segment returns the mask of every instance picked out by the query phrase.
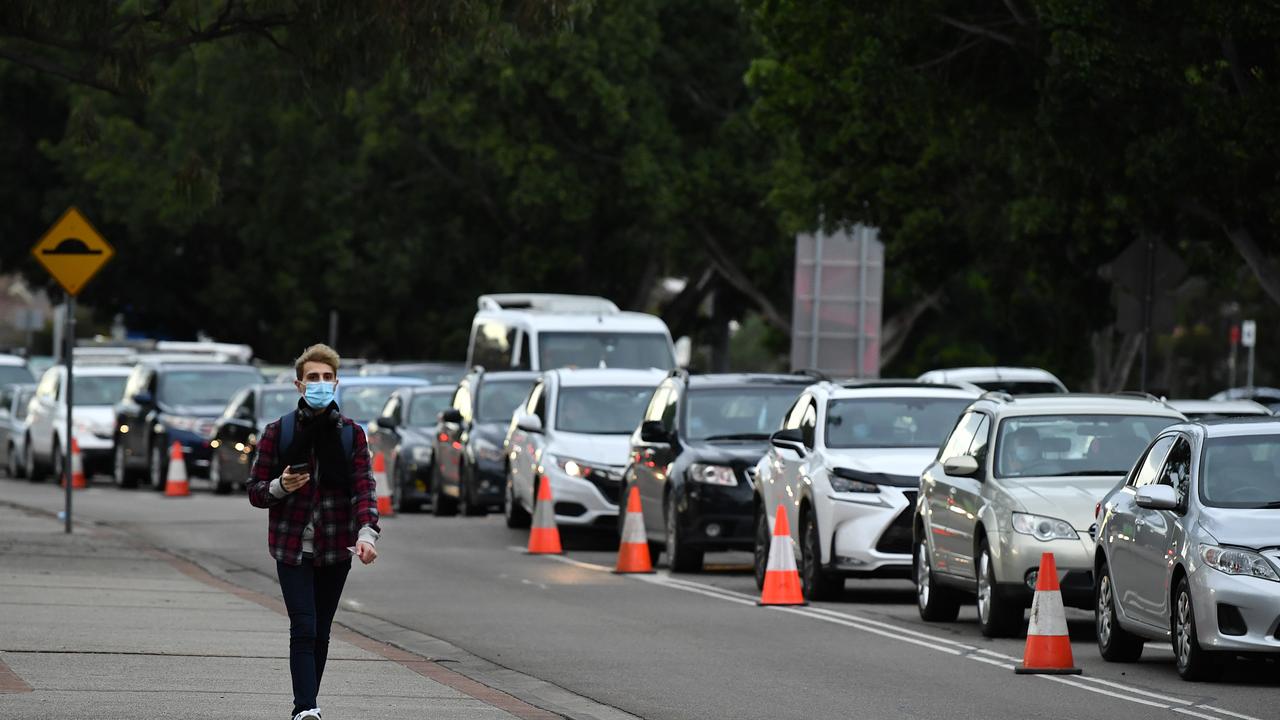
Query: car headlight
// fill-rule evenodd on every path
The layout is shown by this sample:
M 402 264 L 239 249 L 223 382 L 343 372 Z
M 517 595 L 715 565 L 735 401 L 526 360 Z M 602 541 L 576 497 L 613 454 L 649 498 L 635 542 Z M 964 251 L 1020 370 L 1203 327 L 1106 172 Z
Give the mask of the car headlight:
M 432 449 L 427 446 L 414 446 L 411 450 L 411 456 L 414 462 L 429 462 L 432 457 Z
M 545 455 L 543 461 L 553 461 L 567 476 L 575 478 L 587 478 L 593 471 L 593 467 L 585 461 L 557 456 Z
M 1280 582 L 1280 576 L 1268 560 L 1257 552 L 1236 548 L 1227 548 L 1205 544 L 1200 544 L 1200 555 L 1208 566 L 1230 575 L 1245 575 Z
M 875 483 L 864 473 L 847 468 L 833 468 L 828 473 L 828 479 L 834 492 L 851 493 L 880 493 L 880 487 Z
M 733 487 L 738 485 L 738 479 L 733 469 L 727 466 L 710 464 L 692 463 L 688 472 L 690 480 L 704 484 Z
M 1065 521 L 1055 518 L 1023 513 L 1012 513 L 1013 528 L 1016 532 L 1032 536 L 1041 541 L 1048 541 L 1058 539 L 1077 539 L 1078 535 L 1075 529 Z

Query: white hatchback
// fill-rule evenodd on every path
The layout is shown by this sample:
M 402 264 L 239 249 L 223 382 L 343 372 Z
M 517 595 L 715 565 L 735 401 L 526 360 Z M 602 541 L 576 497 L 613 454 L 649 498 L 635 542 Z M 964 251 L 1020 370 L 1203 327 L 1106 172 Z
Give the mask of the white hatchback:
M 821 382 L 806 389 L 787 413 L 782 429 L 772 435 L 770 450 L 756 467 L 755 501 L 756 509 L 755 567 L 757 583 L 762 586 L 775 513 L 780 504 L 785 509 L 797 551 L 804 597 L 818 600 L 838 593 L 847 577 L 910 577 L 912 554 L 911 520 L 921 471 L 929 464 L 964 409 L 980 394 L 975 388 L 956 385 L 887 381 L 844 383 Z

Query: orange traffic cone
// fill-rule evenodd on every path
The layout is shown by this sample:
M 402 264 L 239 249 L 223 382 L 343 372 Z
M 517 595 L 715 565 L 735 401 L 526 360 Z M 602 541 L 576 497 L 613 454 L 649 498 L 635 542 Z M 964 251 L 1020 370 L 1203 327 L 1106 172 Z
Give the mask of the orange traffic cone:
M 181 446 L 176 440 L 171 446 L 170 457 L 164 493 L 166 497 L 185 497 L 190 495 L 189 481 Z
M 1057 573 L 1055 557 L 1052 552 L 1044 552 L 1042 557 L 1037 579 L 1026 642 L 1023 665 L 1015 668 L 1017 674 L 1081 674 L 1082 670 L 1074 666 L 1071 648 Z
M 642 507 L 638 487 L 632 486 L 629 493 L 618 556 L 614 572 L 622 574 L 654 573 L 642 515 Z
M 79 446 L 77 440 L 73 437 L 71 441 L 71 459 L 70 466 L 72 489 L 83 489 L 87 488 L 87 481 L 83 469 L 82 458 Z M 65 474 L 60 480 L 60 487 L 66 487 L 66 479 Z
M 555 523 L 552 493 L 549 480 L 545 475 L 538 484 L 538 489 L 533 520 L 528 545 L 527 552 L 531 554 L 563 554 L 558 528 Z
M 375 491 L 377 502 L 377 510 L 380 517 L 390 517 L 395 514 L 391 499 L 391 490 L 385 468 L 385 460 L 382 451 L 374 454 L 372 472 L 375 483 Z
M 793 548 L 793 541 L 790 535 L 789 525 L 784 505 L 779 504 L 776 511 L 774 528 L 767 561 L 764 585 L 758 605 L 807 605 L 803 595 Z

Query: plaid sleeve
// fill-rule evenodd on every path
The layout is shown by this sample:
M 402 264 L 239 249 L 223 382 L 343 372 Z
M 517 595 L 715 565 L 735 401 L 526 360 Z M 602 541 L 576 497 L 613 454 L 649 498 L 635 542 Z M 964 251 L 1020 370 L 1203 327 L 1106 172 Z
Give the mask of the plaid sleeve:
M 267 508 L 282 502 L 282 499 L 274 497 L 269 491 L 270 484 L 275 477 L 277 446 L 279 431 L 279 421 L 274 421 L 266 426 L 256 446 L 254 459 L 246 485 L 250 502 L 254 507 Z
M 353 423 L 354 429 L 352 466 L 353 478 L 352 504 L 355 528 L 370 526 L 376 531 L 381 532 L 378 522 L 379 516 L 377 511 L 376 486 L 371 470 L 371 455 L 366 436 L 360 425 Z

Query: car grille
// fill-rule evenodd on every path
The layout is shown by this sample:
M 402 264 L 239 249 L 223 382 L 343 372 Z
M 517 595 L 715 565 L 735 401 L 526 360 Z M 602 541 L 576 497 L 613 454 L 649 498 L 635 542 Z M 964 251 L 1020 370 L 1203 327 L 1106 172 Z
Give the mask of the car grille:
M 614 504 L 619 504 L 622 482 L 622 470 L 618 468 L 594 468 L 586 478 L 598 488 L 606 500 Z
M 905 493 L 908 504 L 897 516 L 882 534 L 875 548 L 878 552 L 900 554 L 910 553 L 912 549 L 912 520 L 916 496 L 914 492 Z

